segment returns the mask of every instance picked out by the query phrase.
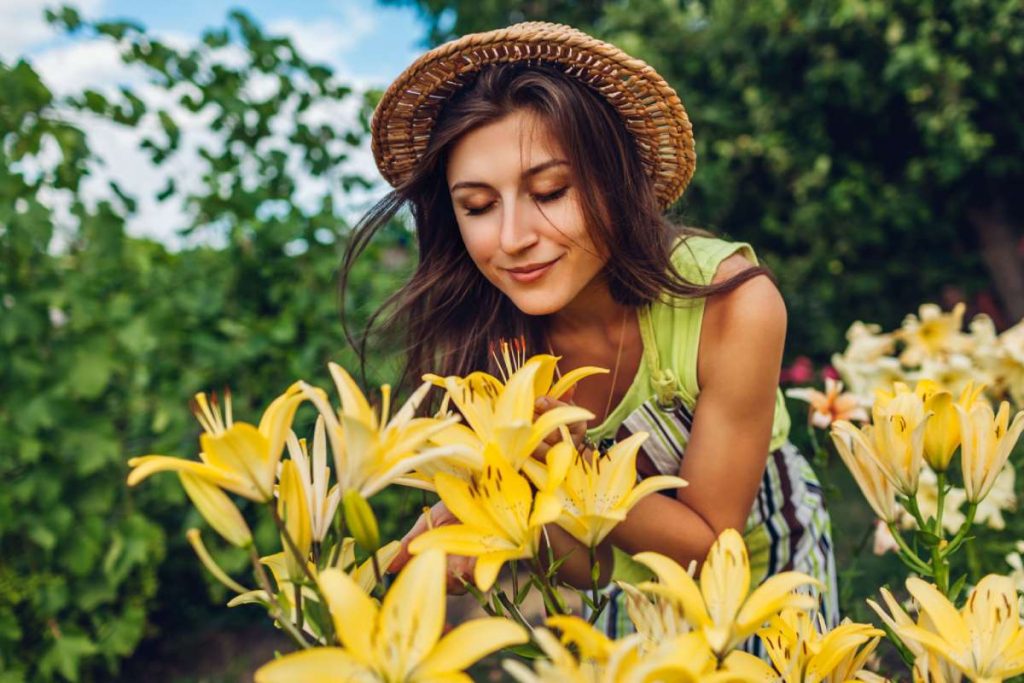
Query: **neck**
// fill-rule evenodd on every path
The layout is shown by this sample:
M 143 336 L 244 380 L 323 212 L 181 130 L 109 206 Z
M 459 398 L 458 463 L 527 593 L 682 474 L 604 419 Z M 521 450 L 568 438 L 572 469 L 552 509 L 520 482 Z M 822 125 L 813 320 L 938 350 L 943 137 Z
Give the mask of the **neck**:
M 575 336 L 581 333 L 590 335 L 595 334 L 606 336 L 610 339 L 618 340 L 622 325 L 630 307 L 616 302 L 613 298 L 603 277 L 599 276 L 593 279 L 571 302 L 559 311 L 548 316 L 547 331 L 549 337 Z

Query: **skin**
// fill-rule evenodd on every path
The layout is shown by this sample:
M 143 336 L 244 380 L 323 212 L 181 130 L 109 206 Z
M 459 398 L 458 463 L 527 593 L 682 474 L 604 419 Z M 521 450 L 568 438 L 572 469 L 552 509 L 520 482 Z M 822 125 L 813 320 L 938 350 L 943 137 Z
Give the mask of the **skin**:
M 551 349 L 561 356 L 561 372 L 585 365 L 613 368 L 622 341 L 618 373 L 588 377 L 564 401 L 585 407 L 597 415 L 590 427 L 604 421 L 607 406 L 616 406 L 629 387 L 641 363 L 643 350 L 636 311 L 615 303 L 601 272 L 608 255 L 589 237 L 578 201 L 561 148 L 537 119 L 526 112 L 516 112 L 495 123 L 468 133 L 453 148 L 447 171 L 453 206 L 467 251 L 482 273 L 526 314 L 546 316 Z M 763 474 L 769 444 L 787 324 L 786 308 L 780 293 L 767 278 L 755 277 L 729 292 L 706 300 L 698 351 L 697 374 L 700 391 L 686 457 L 678 474 L 691 484 L 679 490 L 675 499 L 655 494 L 640 501 L 597 550 L 603 582 L 609 580 L 612 543 L 629 553 L 657 551 L 687 566 L 691 560 L 702 562 L 718 534 L 730 527 L 742 531 Z M 559 571 L 561 578 L 582 588 L 591 585 L 587 550 L 559 528 L 550 524 L 548 530 L 556 556 L 570 555 Z M 453 557 L 449 559 L 449 589 L 463 591 L 461 577 L 472 577 L 473 558 Z M 531 283 L 516 282 L 507 269 L 553 261 L 547 273 Z M 712 281 L 720 282 L 753 265 L 738 253 L 722 262 Z M 428 527 L 422 517 L 403 539 L 403 549 L 390 568 L 396 571 L 408 561 L 407 543 Z M 459 522 L 439 503 L 432 512 L 433 525 Z M 538 414 L 563 403 L 541 398 L 535 407 Z M 644 474 L 654 473 L 651 464 L 641 457 L 637 467 Z M 558 437 L 554 434 L 534 455 L 540 458 Z M 573 425 L 574 440 L 579 441 L 588 425 Z M 539 165 L 543 171 L 526 173 Z

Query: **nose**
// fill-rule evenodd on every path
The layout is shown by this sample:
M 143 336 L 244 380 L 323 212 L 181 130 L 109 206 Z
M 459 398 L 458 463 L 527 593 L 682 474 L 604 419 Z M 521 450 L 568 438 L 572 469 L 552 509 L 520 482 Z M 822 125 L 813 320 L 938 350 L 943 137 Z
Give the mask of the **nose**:
M 538 241 L 539 236 L 533 222 L 538 219 L 539 211 L 530 197 L 526 196 L 515 200 L 502 203 L 501 222 L 499 237 L 499 247 L 506 253 L 512 254 L 519 253 L 532 246 Z

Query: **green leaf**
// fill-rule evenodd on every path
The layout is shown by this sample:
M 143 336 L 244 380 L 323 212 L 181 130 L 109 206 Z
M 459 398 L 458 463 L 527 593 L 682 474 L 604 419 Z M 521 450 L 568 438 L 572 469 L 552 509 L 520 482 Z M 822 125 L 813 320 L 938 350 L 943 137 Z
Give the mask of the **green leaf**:
M 54 672 L 58 672 L 65 678 L 73 683 L 79 680 L 81 661 L 99 652 L 97 645 L 88 638 L 82 635 L 65 635 L 56 639 L 39 663 L 40 673 L 45 676 L 51 676 Z

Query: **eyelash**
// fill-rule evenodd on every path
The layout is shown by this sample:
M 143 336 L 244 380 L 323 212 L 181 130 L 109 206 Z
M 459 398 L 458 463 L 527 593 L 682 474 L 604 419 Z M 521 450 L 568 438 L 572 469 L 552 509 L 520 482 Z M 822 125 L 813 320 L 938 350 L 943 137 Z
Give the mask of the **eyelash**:
M 537 196 L 536 199 L 541 202 L 547 203 L 558 199 L 565 195 L 569 188 L 568 185 L 549 194 Z M 481 208 L 467 208 L 464 215 L 471 216 L 477 216 L 487 212 L 491 208 L 492 204 L 486 206 Z

